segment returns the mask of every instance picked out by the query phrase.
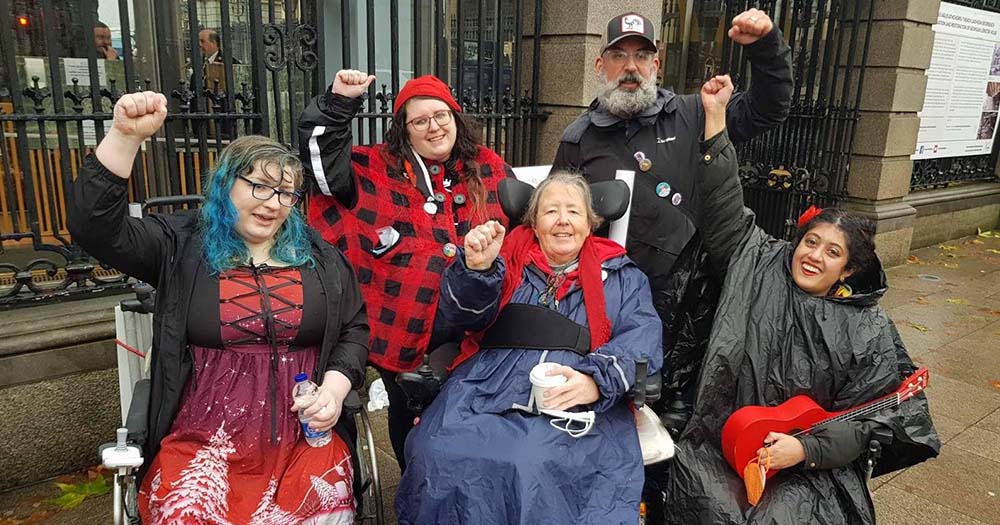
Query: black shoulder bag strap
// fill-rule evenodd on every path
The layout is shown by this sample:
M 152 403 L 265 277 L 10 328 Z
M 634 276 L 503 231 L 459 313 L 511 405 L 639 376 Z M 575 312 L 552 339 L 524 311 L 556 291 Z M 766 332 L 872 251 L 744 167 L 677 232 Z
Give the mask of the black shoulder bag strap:
M 577 323 L 555 310 L 541 306 L 516 303 L 508 303 L 501 311 L 493 325 L 487 330 L 480 344 L 480 349 L 497 348 L 518 348 L 534 350 L 569 350 L 584 356 L 590 353 L 590 333 L 588 328 Z

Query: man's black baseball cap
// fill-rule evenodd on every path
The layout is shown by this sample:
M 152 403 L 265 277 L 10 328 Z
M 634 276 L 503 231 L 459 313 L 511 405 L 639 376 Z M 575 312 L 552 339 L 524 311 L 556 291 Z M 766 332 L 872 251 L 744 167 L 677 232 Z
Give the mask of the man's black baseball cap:
M 630 37 L 638 37 L 646 40 L 652 49 L 656 50 L 656 44 L 653 25 L 649 19 L 637 13 L 632 12 L 628 12 L 612 18 L 608 23 L 605 35 L 604 43 L 601 49 L 602 54 L 607 48 L 624 39 Z

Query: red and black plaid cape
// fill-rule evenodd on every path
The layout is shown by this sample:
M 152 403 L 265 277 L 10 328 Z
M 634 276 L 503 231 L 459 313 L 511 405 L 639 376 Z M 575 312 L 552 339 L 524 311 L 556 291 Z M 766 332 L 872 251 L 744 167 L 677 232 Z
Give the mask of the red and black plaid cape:
M 451 192 L 444 192 L 446 202 L 438 204 L 438 212 L 432 215 L 424 211 L 425 197 L 410 181 L 391 178 L 383 159 L 385 145 L 355 146 L 352 150 L 352 169 L 357 178 L 358 198 L 354 209 L 344 208 L 335 198 L 313 194 L 308 212 L 309 223 L 343 252 L 355 268 L 366 303 L 371 332 L 369 361 L 380 368 L 396 372 L 413 370 L 420 364 L 430 339 L 439 296 L 441 273 L 450 261 L 443 249 L 448 242 L 460 247 L 473 219 L 467 185 L 453 172 Z M 509 224 L 499 204 L 496 191 L 499 181 L 514 174 L 496 153 L 480 146 L 477 160 L 487 196 L 486 217 Z M 377 256 L 372 251 L 380 243 L 376 230 L 391 225 L 400 235 L 400 240 L 393 247 Z M 435 175 L 434 162 L 427 164 L 435 188 L 441 188 L 446 174 L 443 164 Z M 465 202 L 459 205 L 454 198 L 460 195 Z

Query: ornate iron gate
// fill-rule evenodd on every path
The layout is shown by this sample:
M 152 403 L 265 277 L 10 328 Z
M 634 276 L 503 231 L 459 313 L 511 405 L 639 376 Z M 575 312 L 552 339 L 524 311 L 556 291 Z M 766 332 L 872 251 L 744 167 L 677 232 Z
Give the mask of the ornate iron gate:
M 665 84 L 677 83 L 678 90 L 696 92 L 706 78 L 718 72 L 730 72 L 738 88 L 746 88 L 750 70 L 740 47 L 725 37 L 731 18 L 752 6 L 765 10 L 782 31 L 793 51 L 794 87 L 791 114 L 781 126 L 738 147 L 745 203 L 757 213 L 757 221 L 769 234 L 787 238 L 794 234 L 795 219 L 810 203 L 825 206 L 835 204 L 846 195 L 846 183 L 867 59 L 873 4 L 870 0 L 710 0 L 692 1 L 664 0 L 664 32 L 668 55 L 666 65 L 674 68 L 664 72 Z
M 104 136 L 114 103 L 124 92 L 149 89 L 166 93 L 170 106 L 166 126 L 140 151 L 128 189 L 133 202 L 159 196 L 199 193 L 203 176 L 232 137 L 259 132 L 297 148 L 296 119 L 307 102 L 326 87 L 328 79 L 325 32 L 337 24 L 326 24 L 324 17 L 340 17 L 340 66 L 376 70 L 375 46 L 390 45 L 390 81 L 370 90 L 367 109 L 356 121 L 355 137 L 360 144 L 378 140 L 389 122 L 392 99 L 403 79 L 400 68 L 400 24 L 412 24 L 412 74 L 433 73 L 450 81 L 467 111 L 484 123 L 484 140 L 514 165 L 534 162 L 536 123 L 542 117 L 537 107 L 538 38 L 524 46 L 523 23 L 527 0 L 427 0 L 409 0 L 411 19 L 401 21 L 399 0 L 344 0 L 332 4 L 305 0 L 0 0 L 0 309 L 99 293 L 116 293 L 127 286 L 126 278 L 110 269 L 100 267 L 67 238 L 65 194 L 82 160 Z M 98 47 L 98 33 L 106 32 L 120 58 L 106 57 Z M 375 32 L 378 11 L 388 11 L 389 35 Z M 117 12 L 119 27 L 102 27 L 98 14 Z M 367 60 L 352 60 L 351 47 L 367 42 Z M 363 14 L 367 24 L 352 31 L 352 24 Z M 533 27 L 538 28 L 541 9 L 535 9 Z M 532 58 L 533 69 L 525 71 L 521 63 Z

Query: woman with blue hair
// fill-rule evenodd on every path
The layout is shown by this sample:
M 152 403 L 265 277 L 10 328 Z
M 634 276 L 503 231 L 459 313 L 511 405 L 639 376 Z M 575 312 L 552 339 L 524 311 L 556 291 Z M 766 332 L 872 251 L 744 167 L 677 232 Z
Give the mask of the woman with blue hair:
M 127 216 L 128 181 L 139 146 L 162 126 L 167 112 L 166 98 L 158 92 L 126 94 L 115 104 L 113 128 L 85 162 L 73 186 L 70 227 L 74 240 L 96 258 L 157 287 L 146 458 L 153 458 L 142 473 L 140 510 L 144 523 L 351 523 L 354 511 L 349 421 L 340 421 L 343 399 L 363 381 L 369 333 L 365 310 L 354 273 L 342 254 L 307 227 L 297 206 L 301 199 L 302 167 L 296 156 L 266 136 L 243 136 L 226 147 L 207 182 L 203 209 L 138 219 Z M 291 404 L 294 375 L 306 371 L 320 387 L 317 397 L 303 411 L 313 431 L 335 430 L 326 446 L 312 447 L 300 436 L 304 431 Z

